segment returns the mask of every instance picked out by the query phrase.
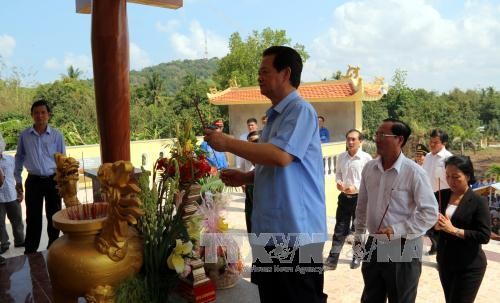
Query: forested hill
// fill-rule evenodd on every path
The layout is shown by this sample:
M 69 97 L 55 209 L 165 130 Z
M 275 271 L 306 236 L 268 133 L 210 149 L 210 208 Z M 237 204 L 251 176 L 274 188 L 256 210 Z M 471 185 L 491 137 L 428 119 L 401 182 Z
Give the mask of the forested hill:
M 132 86 L 144 86 L 148 81 L 148 76 L 154 73 L 157 73 L 162 81 L 167 95 L 174 95 L 179 89 L 182 83 L 183 78 L 188 75 L 193 75 L 202 80 L 212 82 L 211 79 L 216 70 L 220 60 L 216 57 L 209 59 L 183 60 L 178 60 L 160 64 L 142 69 L 141 71 L 130 71 L 130 82 Z

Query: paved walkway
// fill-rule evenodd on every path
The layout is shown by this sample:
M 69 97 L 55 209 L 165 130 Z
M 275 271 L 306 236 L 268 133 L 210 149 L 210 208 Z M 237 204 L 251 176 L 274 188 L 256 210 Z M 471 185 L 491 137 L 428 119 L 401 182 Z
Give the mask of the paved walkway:
M 349 267 L 351 253 L 350 246 L 346 244 L 342 250 L 339 265 L 335 271 L 325 271 L 325 291 L 329 296 L 328 302 L 346 303 L 351 302 L 359 302 L 363 287 L 362 275 L 360 269 L 352 270 Z M 483 247 L 488 257 L 488 267 L 482 284 L 475 302 L 482 303 L 497 301 L 496 297 L 500 294 L 500 242 L 492 241 Z M 444 299 L 436 267 L 435 257 L 425 256 L 423 262 L 423 267 L 416 302 L 427 303 L 442 303 Z M 239 233 L 246 232 L 244 216 L 244 194 L 235 191 L 232 195 L 232 200 L 227 211 L 227 221 L 232 232 Z M 218 301 L 231 302 L 258 302 L 255 289 L 249 281 L 249 271 L 242 274 L 245 281 L 241 281 L 236 287 L 242 289 L 240 293 L 245 293 L 247 297 L 227 298 Z M 11 247 L 3 256 L 10 257 L 23 254 L 24 248 L 15 248 Z M 44 230 L 39 250 L 44 250 L 47 244 L 45 228 L 46 221 L 44 219 Z M 328 217 L 328 230 L 330 234 L 330 240 L 334 227 L 335 221 L 334 217 Z M 249 256 L 249 248 L 248 241 L 242 244 L 242 256 Z M 328 254 L 331 244 L 331 240 L 325 244 L 324 257 Z M 7 229 L 12 240 L 10 224 L 7 219 Z M 246 268 L 250 269 L 250 258 L 246 257 Z M 85 200 L 83 192 L 79 193 L 81 201 Z M 426 252 L 429 247 L 423 247 Z M 225 296 L 221 293 L 220 299 Z
M 352 254 L 350 246 L 346 243 L 343 248 L 337 269 L 333 271 L 330 270 L 325 272 L 325 291 L 328 295 L 328 302 L 342 303 L 359 302 L 363 287 L 363 281 L 360 268 L 353 270 L 349 267 Z M 492 240 L 489 244 L 482 246 L 488 257 L 488 265 L 487 270 L 476 300 L 477 303 L 483 303 L 495 301 L 500 293 L 500 242 Z M 444 298 L 435 260 L 435 256 L 425 256 L 423 262 L 422 274 L 420 279 L 417 298 L 416 302 L 427 303 L 439 303 L 444 302 Z M 246 231 L 244 216 L 244 194 L 234 193 L 232 202 L 229 207 L 227 216 L 230 228 L 238 232 Z M 335 218 L 328 216 L 328 229 L 330 236 L 330 240 L 325 244 L 324 255 L 326 258 L 331 246 L 331 239 L 335 223 Z M 244 252 L 249 248 L 247 244 L 242 247 Z M 424 251 L 428 251 L 429 246 L 424 246 Z M 249 279 L 248 274 L 245 274 L 245 279 Z

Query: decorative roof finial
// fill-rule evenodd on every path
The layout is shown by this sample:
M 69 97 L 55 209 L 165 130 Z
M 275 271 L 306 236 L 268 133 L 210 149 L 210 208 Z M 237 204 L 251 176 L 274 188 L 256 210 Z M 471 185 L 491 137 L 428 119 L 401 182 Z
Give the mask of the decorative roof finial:
M 348 69 L 344 78 L 348 78 L 355 79 L 359 78 L 359 72 L 360 68 L 361 67 L 357 66 L 348 65 Z

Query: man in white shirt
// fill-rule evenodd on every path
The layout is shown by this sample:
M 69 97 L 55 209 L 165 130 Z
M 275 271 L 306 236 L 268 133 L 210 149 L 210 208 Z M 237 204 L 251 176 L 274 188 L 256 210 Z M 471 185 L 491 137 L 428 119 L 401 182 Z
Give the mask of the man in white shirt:
M 447 189 L 449 186 L 446 180 L 445 160 L 452 155 L 445 147 L 448 142 L 448 134 L 440 129 L 433 129 L 430 134 L 430 140 L 429 145 L 431 152 L 425 156 L 423 167 L 430 181 L 432 187 L 432 191 L 436 192 L 441 189 Z M 437 237 L 438 233 L 435 233 L 432 227 L 426 234 L 431 241 L 431 247 L 427 254 L 432 255 L 437 254 L 437 245 L 438 241 Z
M 356 212 L 356 236 L 359 240 L 368 229 L 369 235 L 368 240 L 365 245 L 365 251 L 370 251 L 364 257 L 362 268 L 364 287 L 361 302 L 385 302 L 387 298 L 392 302 L 415 302 L 419 278 L 421 273 L 421 260 L 422 238 L 426 231 L 436 223 L 438 216 L 438 209 L 436 200 L 425 172 L 421 167 L 402 153 L 402 149 L 411 133 L 410 127 L 404 122 L 394 119 L 385 119 L 378 129 L 374 137 L 379 157 L 367 163 L 363 169 L 359 191 Z M 356 256 L 360 256 L 360 251 L 356 250 Z
M 338 160 L 336 176 L 336 183 L 337 189 L 341 192 L 338 197 L 338 202 L 336 214 L 336 222 L 332 242 L 332 246 L 328 257 L 324 265 L 329 269 L 336 269 L 340 253 L 350 228 L 352 214 L 356 208 L 357 201 L 361 178 L 361 173 L 363 168 L 372 158 L 369 154 L 361 150 L 361 145 L 363 140 L 363 136 L 361 132 L 355 129 L 351 129 L 346 134 L 346 142 L 347 150 L 339 155 Z M 351 264 L 352 269 L 358 268 L 360 264 L 359 259 L 353 258 Z
M 424 161 L 423 167 L 427 174 L 431 183 L 432 189 L 434 193 L 441 189 L 445 189 L 449 188 L 446 179 L 446 174 L 444 162 L 449 157 L 453 154 L 446 149 L 446 145 L 448 142 L 448 137 L 447 133 L 443 131 L 438 129 L 431 130 L 429 145 L 431 152 L 426 155 Z
M 260 130 L 258 129 L 257 119 L 253 117 L 247 119 L 246 124 L 247 122 L 247 130 L 249 131 L 243 134 L 239 137 L 240 140 L 247 141 L 248 134 L 251 132 Z M 253 163 L 243 158 L 239 157 L 236 156 L 236 167 L 244 171 L 244 172 L 248 172 L 254 169 L 254 167 Z

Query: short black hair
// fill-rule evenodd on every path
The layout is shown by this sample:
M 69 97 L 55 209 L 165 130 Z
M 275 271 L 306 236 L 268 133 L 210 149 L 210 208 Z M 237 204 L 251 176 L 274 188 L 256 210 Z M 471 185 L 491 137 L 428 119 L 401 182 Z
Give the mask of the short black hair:
M 273 66 L 277 71 L 281 71 L 284 69 L 289 67 L 291 70 L 290 79 L 290 83 L 293 87 L 298 88 L 300 84 L 303 65 L 302 59 L 299 53 L 294 49 L 290 47 L 284 46 L 272 46 L 263 51 L 263 57 L 268 56 L 274 55 Z
M 261 133 L 263 132 L 259 130 L 258 131 L 254 131 L 250 132 L 247 136 L 247 141 L 255 143 L 259 141 Z M 255 138 L 253 140 L 249 140 L 253 137 Z
M 360 141 L 363 141 L 364 140 L 364 136 L 363 133 L 356 129 L 351 129 L 347 131 L 345 137 L 347 138 L 348 135 L 353 132 L 357 132 L 358 133 L 358 137 Z
M 438 129 L 433 129 L 430 134 L 430 136 L 431 138 L 438 137 L 440 140 L 442 144 L 444 144 L 448 143 L 449 138 L 447 133 L 445 131 Z
M 391 128 L 391 130 L 394 135 L 401 136 L 404 138 L 402 146 L 403 147 L 406 143 L 411 134 L 411 129 L 409 125 L 402 121 L 394 118 L 388 118 L 383 120 L 383 122 L 392 122 L 393 124 Z
M 476 183 L 476 180 L 474 174 L 474 170 L 472 162 L 468 156 L 451 156 L 445 160 L 445 167 L 452 165 L 456 167 L 463 173 L 467 176 L 469 177 L 468 184 L 470 185 Z
M 42 99 L 39 99 L 34 102 L 31 107 L 31 112 L 32 114 L 35 107 L 45 106 L 47 111 L 47 112 L 51 113 L 51 109 L 49 104 L 46 100 Z
M 252 123 L 252 122 L 257 124 L 257 119 L 253 117 L 249 118 L 248 118 L 246 122 L 247 124 Z

